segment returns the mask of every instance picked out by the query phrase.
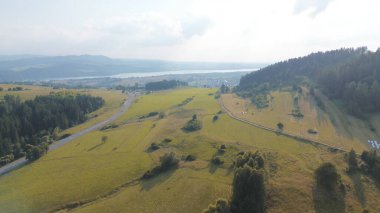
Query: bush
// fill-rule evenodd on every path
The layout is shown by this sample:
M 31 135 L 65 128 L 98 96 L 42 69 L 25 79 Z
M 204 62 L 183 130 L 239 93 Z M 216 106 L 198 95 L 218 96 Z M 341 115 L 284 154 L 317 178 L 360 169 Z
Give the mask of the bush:
M 230 206 L 228 201 L 224 199 L 218 199 L 216 203 L 216 205 L 209 205 L 209 207 L 207 209 L 203 210 L 203 213 L 230 213 Z
M 219 118 L 219 116 L 218 115 L 214 115 L 213 118 L 213 122 L 216 122 Z
M 14 159 L 14 155 L 12 154 L 8 154 L 10 155 L 6 155 L 0 158 L 0 166 L 6 165 L 7 164 L 13 161 Z
M 253 154 L 250 152 L 242 152 L 244 153 L 239 153 L 238 157 L 236 159 L 233 164 L 236 169 L 244 167 L 246 165 L 256 169 L 260 169 L 264 168 L 264 160 L 260 154 L 261 153 L 257 152 Z
M 353 149 L 349 152 L 348 157 L 348 171 L 350 172 L 354 172 L 358 170 L 359 169 L 358 164 L 356 157 L 356 153 Z
M 280 122 L 277 124 L 277 126 L 279 130 L 283 130 L 284 126 L 284 124 Z
M 160 146 L 155 143 L 152 143 L 149 148 L 150 151 L 154 151 L 160 149 Z
M 317 134 L 318 132 L 316 130 L 312 129 L 308 129 L 307 133 L 308 132 L 310 134 Z
M 172 142 L 172 139 L 170 138 L 166 138 L 161 141 L 164 143 L 168 143 Z
M 193 155 L 190 154 L 185 157 L 185 161 L 192 161 L 196 160 L 196 157 Z
M 225 162 L 218 157 L 213 157 L 215 158 L 212 158 L 211 162 L 216 165 L 220 165 L 224 163 Z
M 196 119 L 195 120 L 193 119 L 189 121 L 188 121 L 184 127 L 182 128 L 186 131 L 193 132 L 191 131 L 196 131 L 202 129 L 202 125 L 201 121 L 200 121 Z
M 46 143 L 41 143 L 40 145 L 36 146 L 28 144 L 27 145 L 26 155 L 26 159 L 33 161 L 36 160 L 45 154 L 48 150 L 48 144 Z
M 151 170 L 147 171 L 143 176 L 142 178 L 145 179 L 151 178 L 156 176 L 160 174 L 173 168 L 174 168 L 178 167 L 179 161 L 175 156 L 176 155 L 172 152 L 168 153 L 170 154 L 166 153 L 164 156 L 160 157 L 160 165 L 155 167 Z

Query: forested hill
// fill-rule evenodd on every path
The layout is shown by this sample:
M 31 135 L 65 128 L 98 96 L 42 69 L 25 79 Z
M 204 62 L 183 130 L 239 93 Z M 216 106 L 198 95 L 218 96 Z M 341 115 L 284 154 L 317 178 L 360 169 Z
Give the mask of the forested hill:
M 303 84 L 312 87 L 318 87 L 326 95 L 332 99 L 338 99 L 344 102 L 351 113 L 358 115 L 364 112 L 380 112 L 380 49 L 375 52 L 372 52 L 363 47 L 355 49 L 351 48 L 335 50 L 326 52 L 313 53 L 307 56 L 298 58 L 291 59 L 268 66 L 258 71 L 246 75 L 242 77 L 239 85 L 237 91 L 248 96 L 254 96 L 256 93 L 273 89 L 277 89 L 286 86 Z
M 8 95 L 4 96 L 4 100 L 0 101 L 0 166 L 20 157 L 25 156 L 29 159 L 37 158 L 42 152 L 46 151 L 48 143 L 58 139 L 57 133 L 58 129 L 65 129 L 85 121 L 87 113 L 93 112 L 105 104 L 102 98 L 79 94 L 75 95 L 63 93 L 55 93 L 47 96 L 37 96 L 35 99 L 22 102 L 19 97 Z

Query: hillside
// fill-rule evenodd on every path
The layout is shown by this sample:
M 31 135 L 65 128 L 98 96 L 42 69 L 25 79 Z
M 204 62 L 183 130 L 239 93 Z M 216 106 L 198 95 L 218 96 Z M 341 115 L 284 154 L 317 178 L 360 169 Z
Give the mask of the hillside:
M 338 153 L 307 143 L 260 129 L 233 119 L 225 113 L 220 113 L 221 108 L 215 96 L 216 89 L 204 89 L 186 88 L 153 93 L 141 96 L 124 115 L 114 122 L 110 128 L 91 132 L 60 148 L 52 151 L 36 161 L 5 176 L 0 177 L 0 208 L 7 212 L 35 212 L 61 210 L 80 212 L 200 212 L 219 198 L 230 199 L 232 191 L 231 186 L 234 176 L 231 167 L 238 154 L 243 151 L 260 152 L 265 160 L 265 183 L 267 194 L 266 200 L 267 212 L 323 212 L 316 203 L 314 192 L 314 171 L 322 162 L 331 162 L 335 164 L 347 189 L 343 204 L 348 212 L 360 212 L 365 208 L 375 212 L 379 210 L 378 203 L 380 194 L 374 181 L 368 176 L 349 175 L 345 172 L 347 165 L 344 153 Z M 140 180 L 144 173 L 158 164 L 160 157 L 172 151 L 181 160 L 177 169 L 171 170 L 151 179 Z M 201 130 L 191 132 L 183 131 L 182 127 L 195 115 L 203 126 Z M 217 165 L 211 160 L 218 156 L 224 163 Z M 196 157 L 193 161 L 183 160 L 189 155 Z M 152 151 L 152 142 L 159 148 Z M 163 116 L 155 115 L 151 112 L 161 112 Z M 226 151 L 219 151 L 223 144 Z M 107 141 L 100 140 L 107 135 Z M 218 120 L 213 118 L 218 114 Z M 338 210 L 342 207 L 336 206 Z
M 151 72 L 183 70 L 234 69 L 261 67 L 261 64 L 227 63 L 201 62 L 181 62 L 154 60 L 122 59 L 115 59 L 99 55 L 86 55 L 52 56 L 14 55 L 16 56 L 0 56 L 0 82 L 32 80 L 40 80 L 75 77 L 88 77 L 107 76 L 131 72 Z
M 365 117 L 367 113 L 375 113 L 380 112 L 380 88 L 379 84 L 380 78 L 380 50 L 372 52 L 363 47 L 355 49 L 353 48 L 314 53 L 304 57 L 296 58 L 274 64 L 252 73 L 246 75 L 241 78 L 237 91 L 242 96 L 251 98 L 258 103 L 258 98 L 265 99 L 267 98 L 258 96 L 269 91 L 283 88 L 289 86 L 304 86 L 310 89 L 311 94 L 314 95 L 316 90 L 320 90 L 325 95 L 334 101 L 340 102 L 349 113 L 361 117 Z M 316 95 L 317 102 L 320 102 Z

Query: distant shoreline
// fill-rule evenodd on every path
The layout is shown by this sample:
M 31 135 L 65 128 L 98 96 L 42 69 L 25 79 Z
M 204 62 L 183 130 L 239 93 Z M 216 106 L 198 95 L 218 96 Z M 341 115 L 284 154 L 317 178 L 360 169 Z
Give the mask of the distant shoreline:
M 114 75 L 96 76 L 89 76 L 73 77 L 55 78 L 51 78 L 43 80 L 44 81 L 59 80 L 77 80 L 84 79 L 105 78 L 117 78 L 121 79 L 130 78 L 151 77 L 159 76 L 172 75 L 176 75 L 197 74 L 201 74 L 222 73 L 244 72 L 251 72 L 259 70 L 259 68 L 247 68 L 243 69 L 226 69 L 204 70 L 182 70 L 168 71 L 146 72 L 134 72 L 122 73 Z

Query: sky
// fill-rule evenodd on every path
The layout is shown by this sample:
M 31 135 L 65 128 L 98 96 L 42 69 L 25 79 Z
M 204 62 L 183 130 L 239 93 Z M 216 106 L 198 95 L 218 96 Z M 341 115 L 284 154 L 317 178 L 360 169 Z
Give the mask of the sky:
M 0 55 L 28 54 L 49 55 L 79 55 L 83 54 L 104 55 L 115 58 L 157 59 L 183 61 L 248 62 L 269 63 L 305 55 L 314 52 L 341 48 L 366 46 L 375 52 L 380 46 L 380 1 L 374 0 L 208 0 L 0 0 Z

